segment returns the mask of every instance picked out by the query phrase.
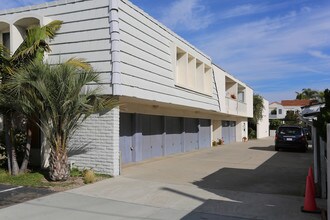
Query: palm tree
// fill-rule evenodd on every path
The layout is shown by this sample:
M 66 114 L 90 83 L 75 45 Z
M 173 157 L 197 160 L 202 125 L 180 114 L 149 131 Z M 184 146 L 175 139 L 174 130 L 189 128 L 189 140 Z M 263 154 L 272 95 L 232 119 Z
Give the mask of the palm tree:
M 1 83 L 5 83 L 7 79 L 17 72 L 22 67 L 27 65 L 36 60 L 42 60 L 45 52 L 50 52 L 49 45 L 46 40 L 53 39 L 56 33 L 59 29 L 61 27 L 62 21 L 55 20 L 47 25 L 40 27 L 35 26 L 27 30 L 27 36 L 11 57 L 10 55 L 10 51 L 1 44 L 0 45 L 0 71 Z M 13 146 L 13 117 L 16 100 L 13 100 L 11 96 L 6 95 L 4 90 L 2 91 L 0 109 L 4 116 L 4 125 L 6 144 L 8 163 L 8 170 L 12 175 L 16 175 L 20 172 L 24 172 L 27 168 L 31 143 L 31 138 L 32 134 L 30 130 L 27 131 L 27 143 L 24 158 L 21 167 L 18 166 L 15 146 Z
M 248 127 L 249 125 L 248 134 L 249 138 L 255 138 L 257 127 L 258 122 L 262 119 L 263 115 L 262 115 L 264 107 L 264 104 L 263 99 L 260 95 L 256 94 L 254 94 L 253 97 L 253 118 L 249 118 L 248 121 Z
M 263 99 L 260 95 L 256 94 L 254 94 L 253 97 L 253 122 L 256 124 L 262 119 L 263 115 L 262 115 L 264 107 Z
M 13 75 L 4 87 L 9 93 L 13 97 L 20 103 L 21 111 L 34 119 L 38 115 L 40 120 L 36 121 L 46 138 L 51 150 L 49 161 L 49 176 L 52 181 L 61 181 L 66 180 L 69 176 L 67 151 L 68 139 L 72 136 L 79 125 L 88 117 L 92 114 L 101 111 L 109 110 L 117 105 L 117 100 L 113 97 L 96 95 L 99 91 L 99 87 L 94 88 L 95 84 L 99 82 L 98 75 L 90 67 L 86 69 L 86 64 L 82 65 L 76 65 L 77 60 L 70 60 L 69 62 L 56 65 L 45 64 L 41 62 L 37 62 Z M 89 84 L 94 84 L 93 88 L 88 87 Z
M 313 100 L 322 101 L 322 96 L 321 92 L 317 91 L 318 90 L 313 90 L 309 88 L 304 88 L 301 93 L 297 92 L 296 91 L 297 96 L 296 94 L 296 99 L 302 100 L 303 99 Z

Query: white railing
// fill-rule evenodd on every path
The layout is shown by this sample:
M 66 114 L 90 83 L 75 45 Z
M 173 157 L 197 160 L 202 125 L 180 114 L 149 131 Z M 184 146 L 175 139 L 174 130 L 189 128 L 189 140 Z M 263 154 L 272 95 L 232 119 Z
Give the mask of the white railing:
M 246 103 L 243 103 L 229 97 L 226 97 L 226 106 L 227 112 L 228 114 L 244 116 L 247 114 L 247 107 Z
M 238 115 L 244 116 L 247 115 L 247 107 L 246 103 L 241 102 L 237 102 L 238 106 Z

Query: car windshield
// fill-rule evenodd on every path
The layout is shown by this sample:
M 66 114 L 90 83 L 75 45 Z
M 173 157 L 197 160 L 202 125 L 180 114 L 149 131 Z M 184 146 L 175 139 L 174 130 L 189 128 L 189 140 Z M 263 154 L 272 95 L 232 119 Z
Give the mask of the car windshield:
M 282 135 L 299 135 L 301 134 L 301 130 L 300 128 L 290 127 L 282 127 L 281 129 L 280 127 L 278 133 Z

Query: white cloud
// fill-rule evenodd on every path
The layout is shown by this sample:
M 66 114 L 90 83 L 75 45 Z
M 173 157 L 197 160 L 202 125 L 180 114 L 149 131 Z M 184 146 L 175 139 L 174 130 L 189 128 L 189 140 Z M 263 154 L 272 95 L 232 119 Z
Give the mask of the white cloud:
M 231 18 L 236 17 L 253 14 L 264 12 L 266 9 L 266 8 L 260 5 L 246 4 L 245 5 L 241 5 L 233 8 L 229 10 L 222 14 L 221 18 Z
M 309 54 L 314 57 L 324 59 L 330 59 L 330 55 L 326 54 L 321 51 L 316 50 L 313 50 L 309 51 Z
M 215 32 L 198 42 L 204 52 L 212 57 L 214 62 L 219 64 L 225 69 L 233 73 L 243 80 L 247 80 L 251 83 L 262 80 L 268 83 L 273 79 L 292 78 L 299 72 L 309 75 L 312 71 L 323 75 L 328 74 L 329 62 L 318 62 L 305 60 L 306 53 L 321 58 L 328 58 L 328 55 L 320 52 L 323 48 L 329 48 L 330 42 L 330 10 L 326 8 L 315 13 L 309 13 L 309 10 L 292 11 L 283 16 L 271 17 L 267 17 L 262 20 L 240 24 L 223 29 Z
M 162 16 L 160 19 L 161 22 L 170 28 L 174 30 L 185 30 L 194 31 L 207 28 L 213 21 L 213 14 L 211 14 L 201 0 L 177 0 L 171 6 L 164 11 Z

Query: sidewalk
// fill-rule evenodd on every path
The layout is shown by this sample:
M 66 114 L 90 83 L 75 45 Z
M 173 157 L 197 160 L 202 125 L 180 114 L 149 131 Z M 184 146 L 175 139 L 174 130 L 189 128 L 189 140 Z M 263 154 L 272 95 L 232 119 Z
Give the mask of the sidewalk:
M 10 220 L 15 219 L 33 220 L 37 219 L 58 220 L 75 219 L 79 220 L 90 219 L 189 219 L 222 219 L 226 220 L 249 219 L 280 219 L 305 220 L 321 219 L 320 215 L 303 213 L 299 211 L 304 199 L 301 194 L 301 186 L 300 176 L 292 176 L 298 180 L 287 178 L 283 176 L 276 176 L 271 181 L 281 178 L 283 182 L 290 181 L 297 182 L 298 191 L 293 188 L 283 189 L 284 185 L 277 188 L 268 181 L 263 179 L 253 181 L 253 178 L 268 177 L 270 171 L 279 168 L 278 172 L 274 171 L 275 175 L 280 175 L 284 165 L 289 173 L 303 173 L 312 154 L 306 154 L 291 152 L 281 152 L 277 153 L 271 149 L 272 139 L 262 140 L 223 146 L 141 163 L 124 168 L 122 176 L 110 179 L 65 192 L 59 193 L 34 200 L 0 210 L 0 219 Z M 316 201 L 320 207 L 325 207 L 324 201 Z M 298 159 L 291 164 L 292 157 Z M 281 164 L 277 164 L 280 160 Z

